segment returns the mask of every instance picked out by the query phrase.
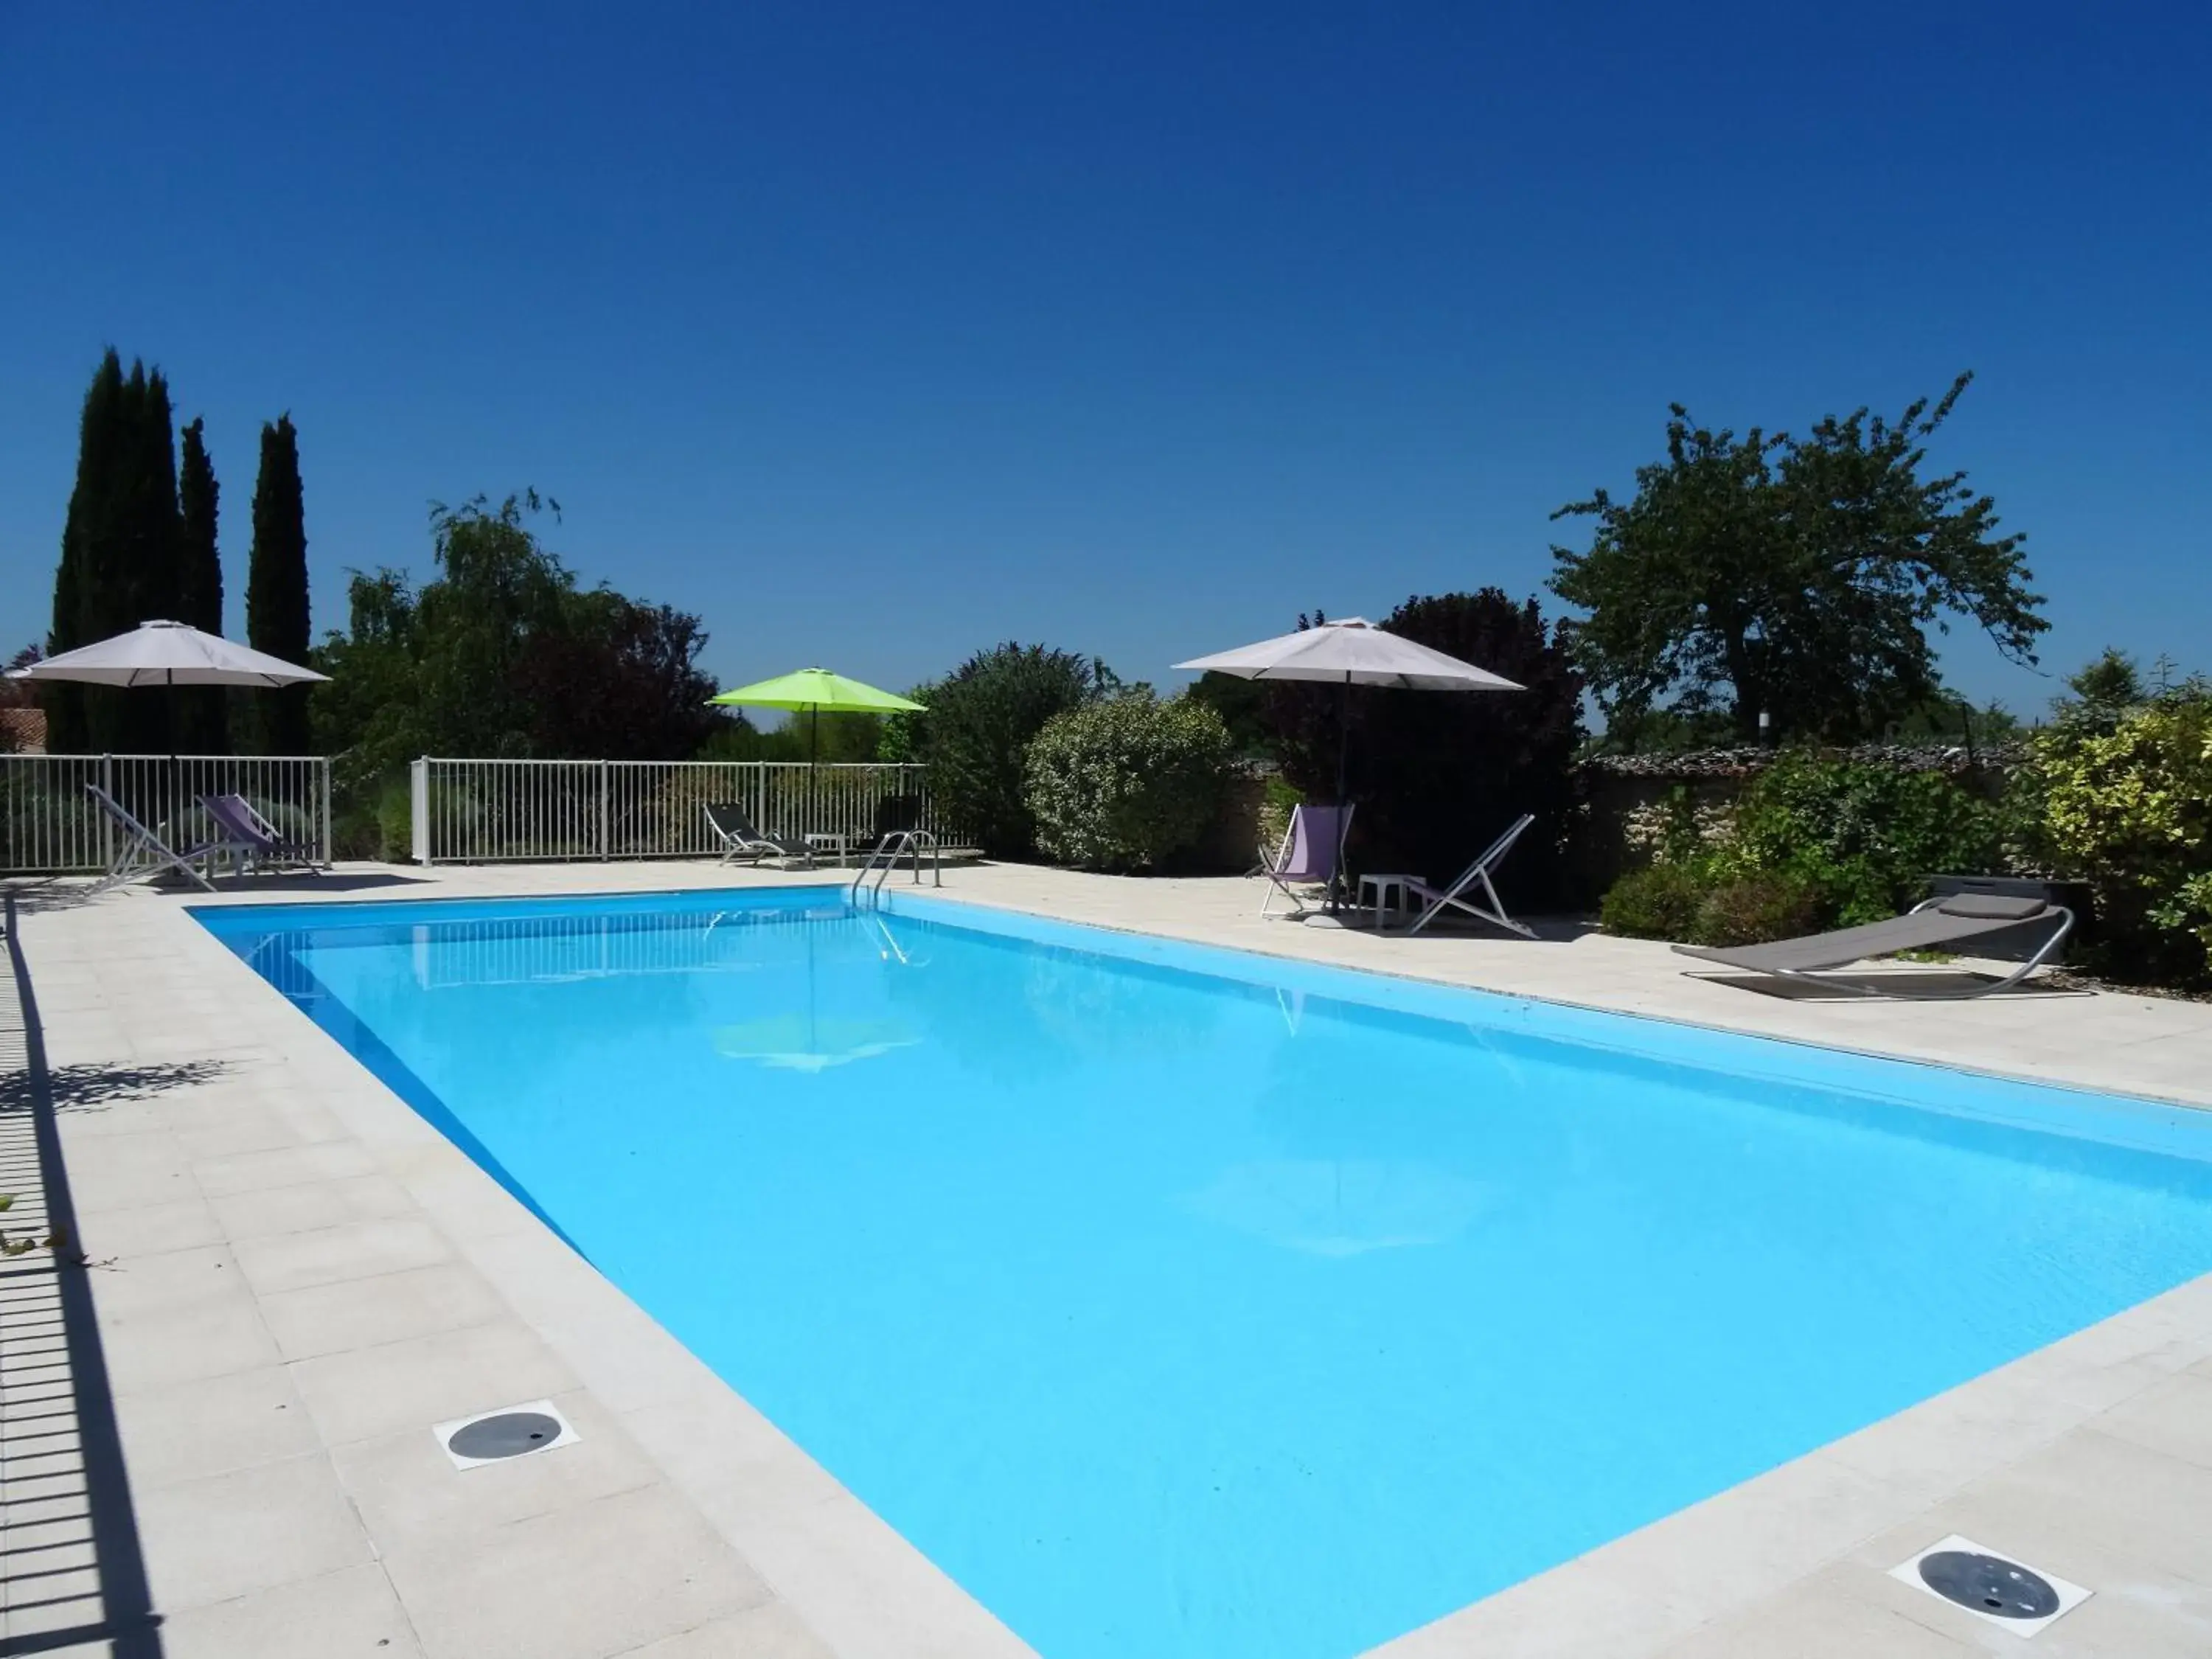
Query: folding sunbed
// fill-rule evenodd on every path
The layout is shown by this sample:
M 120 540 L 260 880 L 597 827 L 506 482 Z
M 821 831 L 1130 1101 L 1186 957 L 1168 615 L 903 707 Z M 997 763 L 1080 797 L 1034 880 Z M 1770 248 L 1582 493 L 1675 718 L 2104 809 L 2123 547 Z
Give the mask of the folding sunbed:
M 708 804 L 703 808 L 712 832 L 721 849 L 720 861 L 726 863 L 748 859 L 757 862 L 767 859 L 794 860 L 811 867 L 814 850 L 803 842 L 763 834 L 753 825 L 742 806 L 735 803 Z
M 2075 923 L 2071 910 L 2036 899 L 1964 894 L 1929 899 L 1902 916 L 1820 934 L 1750 946 L 1717 948 L 1675 945 L 1677 952 L 1728 967 L 1821 987 L 1850 994 L 1912 1000 L 1966 1000 L 2011 988 L 2050 958 Z M 2002 978 L 1958 990 L 1884 989 L 1877 983 L 1856 982 L 1823 972 L 1905 951 L 1954 947 L 1989 934 L 2048 922 L 2052 931 L 2014 971 Z

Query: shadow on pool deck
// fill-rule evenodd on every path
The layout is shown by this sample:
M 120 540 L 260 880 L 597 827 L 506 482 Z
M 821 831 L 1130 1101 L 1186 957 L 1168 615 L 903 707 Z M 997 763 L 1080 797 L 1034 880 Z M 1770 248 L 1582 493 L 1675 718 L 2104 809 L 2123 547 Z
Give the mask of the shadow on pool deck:
M 8 970 L 0 987 L 0 1191 L 15 1194 L 3 1219 L 11 1239 L 59 1237 L 61 1245 L 0 1260 L 0 1656 L 25 1656 L 103 1642 L 115 1659 L 160 1659 L 163 1648 L 151 1600 L 85 1264 L 73 1243 L 77 1231 L 54 1114 L 65 1097 L 88 1102 L 161 1086 L 162 1079 L 142 1076 L 84 1078 L 58 1079 L 48 1070 L 29 973 L 16 936 L 16 895 L 9 893 L 5 914 Z
M 173 878 L 163 883 L 139 883 L 100 896 L 106 902 L 128 902 L 140 888 L 194 900 L 252 894 L 280 900 L 312 901 L 319 896 L 366 890 L 434 885 L 434 878 L 390 871 L 353 868 L 315 872 L 218 877 L 210 893 Z M 14 878 L 0 883 L 9 905 L 27 915 L 68 909 L 89 902 L 87 896 L 96 878 L 86 875 Z

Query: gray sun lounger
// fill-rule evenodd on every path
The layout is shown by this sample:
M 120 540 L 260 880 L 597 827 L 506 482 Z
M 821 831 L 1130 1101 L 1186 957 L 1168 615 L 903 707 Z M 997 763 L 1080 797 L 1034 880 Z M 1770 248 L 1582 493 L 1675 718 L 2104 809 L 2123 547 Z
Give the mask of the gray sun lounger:
M 755 827 L 741 805 L 735 803 L 707 804 L 703 809 L 713 836 L 720 847 L 720 861 L 778 860 L 793 860 L 811 868 L 815 850 L 804 842 L 764 834 Z
M 1871 997 L 1903 996 L 1910 1000 L 1962 1000 L 1985 995 L 2016 985 L 2051 957 L 2074 924 L 2069 909 L 2034 899 L 1969 894 L 1929 899 L 1904 915 L 1881 921 L 1792 939 L 1741 947 L 1715 948 L 1676 945 L 1676 952 L 1724 966 Z M 1831 976 L 1827 972 L 1860 961 L 1908 951 L 1952 948 L 1984 936 L 2048 921 L 2053 930 L 2015 971 L 2001 979 L 1960 991 L 1895 992 Z

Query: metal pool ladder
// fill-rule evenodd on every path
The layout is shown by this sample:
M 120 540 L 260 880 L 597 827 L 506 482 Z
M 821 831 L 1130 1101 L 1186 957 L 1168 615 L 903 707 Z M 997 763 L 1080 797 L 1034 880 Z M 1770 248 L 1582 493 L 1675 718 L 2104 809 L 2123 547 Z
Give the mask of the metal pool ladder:
M 908 830 L 888 833 L 883 836 L 855 876 L 848 891 L 849 901 L 857 907 L 862 890 L 872 874 L 874 880 L 870 891 L 872 902 L 879 897 L 884 884 L 902 854 L 909 854 L 913 856 L 914 883 L 920 885 L 924 853 L 930 857 L 933 886 L 941 887 L 941 844 L 935 835 L 927 831 Z

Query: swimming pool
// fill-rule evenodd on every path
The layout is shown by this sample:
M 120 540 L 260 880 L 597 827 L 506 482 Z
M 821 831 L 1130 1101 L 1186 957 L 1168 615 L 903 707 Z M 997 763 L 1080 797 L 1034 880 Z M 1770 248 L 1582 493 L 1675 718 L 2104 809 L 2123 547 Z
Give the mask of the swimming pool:
M 824 887 L 573 900 L 203 908 L 200 919 L 1046 1659 L 1343 1659 L 2212 1268 L 2212 1133 L 2202 1114 L 1095 930 L 902 894 L 878 915 Z

